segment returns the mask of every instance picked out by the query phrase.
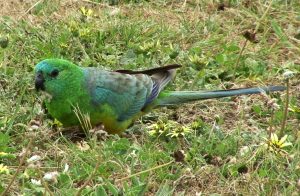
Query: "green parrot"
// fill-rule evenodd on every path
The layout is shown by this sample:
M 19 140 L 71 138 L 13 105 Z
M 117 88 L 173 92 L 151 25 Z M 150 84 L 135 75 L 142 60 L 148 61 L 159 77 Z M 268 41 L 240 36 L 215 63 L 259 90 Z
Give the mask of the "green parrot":
M 47 59 L 38 63 L 35 68 L 35 86 L 37 90 L 42 90 L 51 96 L 45 102 L 46 107 L 50 115 L 60 121 L 65 127 L 76 126 L 80 125 L 80 121 L 74 111 L 75 106 L 79 108 L 81 113 L 89 115 L 91 125 L 96 126 L 102 124 L 108 133 L 120 133 L 128 128 L 137 119 L 154 108 L 165 106 L 186 103 L 192 101 L 248 94 L 257 94 L 263 92 L 281 91 L 285 90 L 285 86 L 272 86 L 256 88 L 245 88 L 228 90 L 206 91 L 166 91 L 162 89 L 174 78 L 176 70 L 180 65 L 175 64 L 157 68 L 141 71 L 120 70 L 114 71 L 108 71 L 90 67 L 80 67 L 66 60 L 58 59 Z

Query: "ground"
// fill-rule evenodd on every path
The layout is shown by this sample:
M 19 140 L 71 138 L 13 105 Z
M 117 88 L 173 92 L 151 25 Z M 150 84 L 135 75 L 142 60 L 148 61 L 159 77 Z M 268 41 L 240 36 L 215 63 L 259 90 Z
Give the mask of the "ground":
M 260 195 L 298 195 L 300 187 L 300 130 L 299 126 L 300 112 L 300 85 L 299 81 L 300 61 L 300 1 L 285 1 L 170 1 L 166 0 L 150 1 L 137 0 L 133 1 L 69 0 L 8 0 L 0 2 L 0 144 L 0 193 L 14 195 L 75 195 Z M 71 134 L 74 129 L 66 131 L 44 111 L 42 104 L 44 97 L 34 90 L 34 66 L 41 60 L 54 57 L 67 59 L 83 66 L 93 66 L 108 70 L 123 69 L 146 69 L 174 63 L 182 64 L 173 83 L 168 86 L 169 90 L 206 90 L 272 85 L 288 85 L 290 90 L 269 95 L 264 94 L 202 101 L 169 108 L 158 109 L 143 117 L 122 135 L 107 135 L 97 128 L 83 134 Z M 275 139 L 278 134 L 279 140 L 286 134 L 285 147 Z

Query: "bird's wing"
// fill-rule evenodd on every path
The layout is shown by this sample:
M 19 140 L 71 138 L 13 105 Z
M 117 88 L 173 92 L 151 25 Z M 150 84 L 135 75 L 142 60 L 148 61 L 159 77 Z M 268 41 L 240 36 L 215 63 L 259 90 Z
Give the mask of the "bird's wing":
M 170 81 L 173 76 L 173 71 L 168 70 L 164 70 L 155 73 L 150 76 L 149 75 L 140 73 L 130 74 L 115 72 L 104 71 L 94 68 L 87 68 L 86 71 L 87 85 L 92 97 L 93 104 L 98 105 L 105 104 L 109 104 L 113 109 L 118 116 L 118 120 L 123 121 L 131 118 L 140 112 L 146 105 L 150 103 L 155 99 L 166 84 Z
M 152 78 L 153 84 L 153 85 L 150 96 L 148 97 L 147 98 L 146 104 L 148 104 L 152 102 L 158 95 L 163 88 L 173 79 L 176 73 L 176 69 L 182 67 L 181 65 L 177 64 L 170 64 L 172 65 L 168 65 L 160 67 L 144 70 L 139 71 L 127 70 L 116 70 L 115 72 L 133 75 L 140 74 L 144 74 L 148 75 Z
M 141 74 L 137 75 L 122 74 L 115 72 L 102 71 L 95 69 L 90 68 L 86 76 L 87 78 L 87 85 L 89 90 L 91 94 L 93 104 L 96 106 L 107 104 L 110 106 L 117 116 L 117 120 L 121 121 L 129 119 L 139 113 L 144 106 L 146 102 L 147 98 L 151 93 L 152 88 L 153 84 L 152 80 L 149 76 Z

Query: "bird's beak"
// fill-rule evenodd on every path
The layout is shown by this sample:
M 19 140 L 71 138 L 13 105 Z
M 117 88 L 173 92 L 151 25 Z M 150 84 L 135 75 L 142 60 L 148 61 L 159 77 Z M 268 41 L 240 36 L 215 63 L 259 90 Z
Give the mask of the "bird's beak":
M 45 88 L 44 84 L 45 80 L 42 71 L 41 73 L 40 71 L 36 73 L 35 80 L 35 87 L 37 91 L 41 90 L 45 90 Z

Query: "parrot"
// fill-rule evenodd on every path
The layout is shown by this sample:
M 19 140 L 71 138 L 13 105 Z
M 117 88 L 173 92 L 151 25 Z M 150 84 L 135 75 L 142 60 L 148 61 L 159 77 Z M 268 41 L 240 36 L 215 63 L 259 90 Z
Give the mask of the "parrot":
M 128 128 L 132 126 L 136 120 L 153 109 L 160 107 L 187 103 L 193 101 L 249 94 L 257 94 L 265 92 L 282 91 L 286 89 L 284 86 L 271 86 L 248 88 L 243 88 L 224 90 L 202 91 L 168 91 L 164 89 L 169 82 L 174 78 L 176 71 L 182 65 L 173 64 L 141 71 L 123 70 L 108 71 L 95 67 L 81 67 L 67 60 L 54 58 L 42 60 L 34 67 L 35 77 L 34 81 L 36 90 L 44 92 L 48 95 L 48 99 L 43 100 L 49 114 L 63 124 L 64 127 L 80 126 L 80 121 L 74 111 L 75 107 L 79 108 L 80 112 L 89 116 L 90 124 L 93 126 L 103 125 L 105 131 L 111 134 L 120 134 Z

